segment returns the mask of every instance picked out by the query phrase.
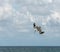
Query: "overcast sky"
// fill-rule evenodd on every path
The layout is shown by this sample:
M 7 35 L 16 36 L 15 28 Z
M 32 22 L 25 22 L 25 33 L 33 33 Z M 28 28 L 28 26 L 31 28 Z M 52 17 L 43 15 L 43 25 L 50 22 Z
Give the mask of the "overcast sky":
M 60 0 L 0 0 L 0 46 L 60 46 Z M 46 32 L 42 35 L 41 36 L 38 32 L 34 32 L 33 25 L 34 21 L 35 22 L 42 27 L 42 30 Z

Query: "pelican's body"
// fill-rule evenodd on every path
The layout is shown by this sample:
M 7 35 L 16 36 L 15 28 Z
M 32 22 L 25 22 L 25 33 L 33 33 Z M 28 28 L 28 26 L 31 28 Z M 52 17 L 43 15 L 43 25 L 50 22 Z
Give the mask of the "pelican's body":
M 35 30 L 36 30 L 41 34 L 43 34 L 44 33 L 41 28 L 42 27 L 38 26 L 34 23 L 33 22 L 33 26 Z

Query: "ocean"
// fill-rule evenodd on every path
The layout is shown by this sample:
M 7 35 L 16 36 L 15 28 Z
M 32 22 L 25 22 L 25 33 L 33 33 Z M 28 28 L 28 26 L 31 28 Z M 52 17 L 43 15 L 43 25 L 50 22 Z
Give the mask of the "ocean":
M 0 46 L 0 52 L 60 52 L 60 47 L 56 46 Z

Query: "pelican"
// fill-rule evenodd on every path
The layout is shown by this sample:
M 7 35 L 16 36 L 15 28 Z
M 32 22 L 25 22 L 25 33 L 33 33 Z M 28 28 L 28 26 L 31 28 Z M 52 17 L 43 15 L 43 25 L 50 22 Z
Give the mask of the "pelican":
M 33 23 L 33 27 L 35 30 L 36 32 L 36 30 L 41 34 L 43 34 L 44 33 L 41 28 L 41 27 L 36 25 L 36 23 Z

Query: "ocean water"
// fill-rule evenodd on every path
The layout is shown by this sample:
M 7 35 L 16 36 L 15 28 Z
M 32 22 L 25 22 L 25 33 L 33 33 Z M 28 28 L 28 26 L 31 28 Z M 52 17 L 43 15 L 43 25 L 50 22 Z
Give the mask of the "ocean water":
M 44 47 L 38 47 L 40 46 L 36 47 L 34 46 L 26 47 L 22 46 L 24 47 L 16 46 L 18 47 L 14 46 L 13 47 L 11 46 L 1 46 L 0 48 L 0 52 L 60 52 L 60 47 L 50 47 L 52 46 L 48 47 L 46 47 L 42 46 Z

